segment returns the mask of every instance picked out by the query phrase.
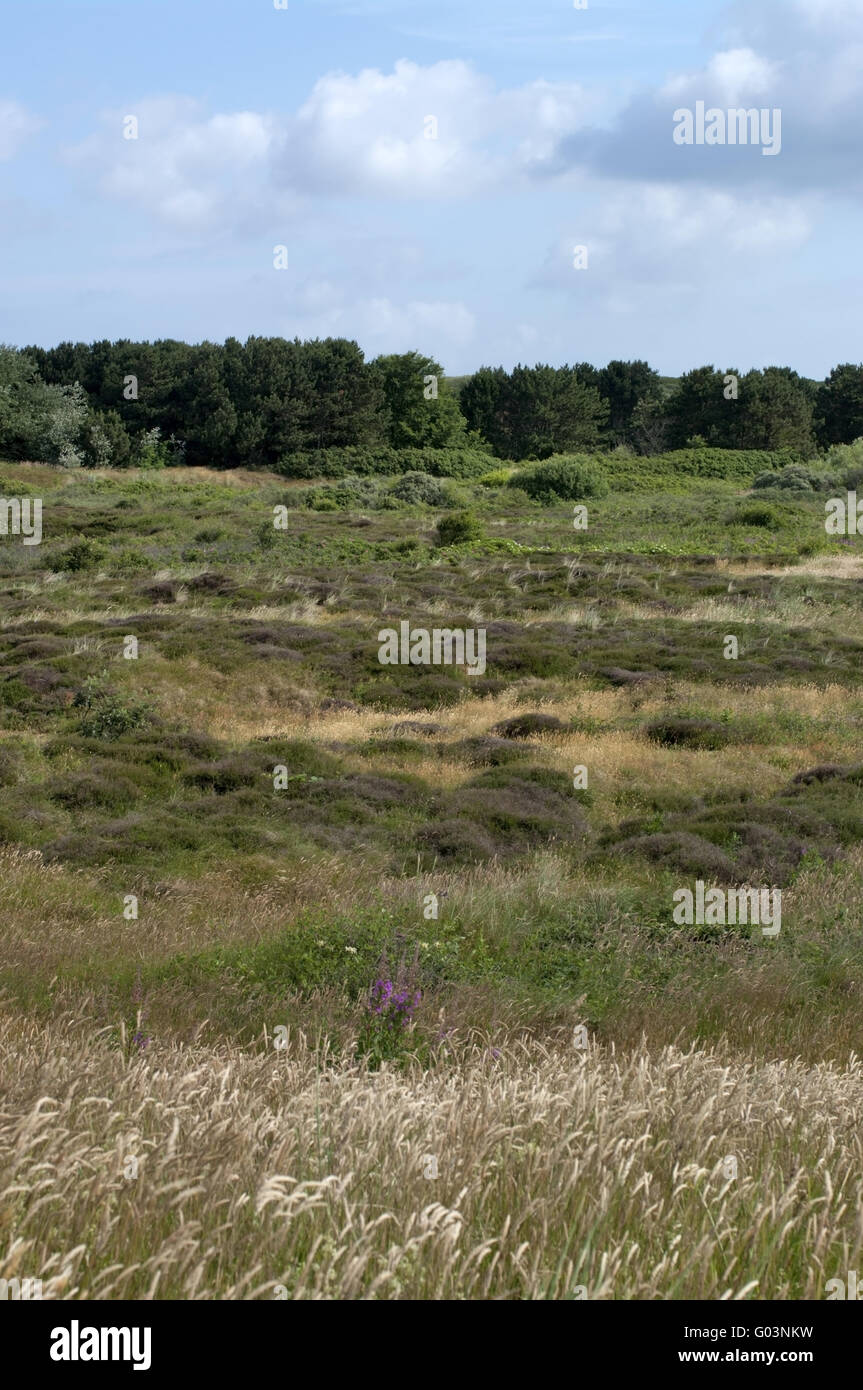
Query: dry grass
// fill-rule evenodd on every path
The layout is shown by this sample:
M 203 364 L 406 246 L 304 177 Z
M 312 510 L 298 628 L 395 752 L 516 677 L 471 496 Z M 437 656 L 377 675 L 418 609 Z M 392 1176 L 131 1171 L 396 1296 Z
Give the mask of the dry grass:
M 840 685 L 772 685 L 767 688 L 735 688 L 733 694 L 722 684 L 675 681 L 671 692 L 642 690 L 635 694 L 625 689 L 594 690 L 581 681 L 571 682 L 568 691 L 551 699 L 527 702 L 524 695 L 505 692 L 497 696 L 464 700 L 454 707 L 415 712 L 409 715 L 385 714 L 373 709 L 321 713 L 313 708 L 317 698 L 312 690 L 305 692 L 306 709 L 267 693 L 274 676 L 251 682 L 247 672 L 226 677 L 189 659 L 179 662 L 164 662 L 156 658 L 147 676 L 158 700 L 164 696 L 165 713 L 194 714 L 206 733 L 238 741 L 277 734 L 338 741 L 363 740 L 403 718 L 430 719 L 444 727 L 441 737 L 454 740 L 486 733 L 492 725 L 530 709 L 545 710 L 565 722 L 574 717 L 609 723 L 631 716 L 635 708 L 645 721 L 665 713 L 670 705 L 698 704 L 707 714 L 720 713 L 733 704 L 735 715 L 759 716 L 791 712 L 815 720 L 843 717 L 850 703 L 849 689 Z M 200 688 L 205 677 L 209 690 Z M 226 710 L 225 700 L 236 705 Z
M 863 557 L 852 554 L 825 554 L 799 560 L 792 565 L 772 566 L 766 571 L 763 562 L 756 559 L 747 562 L 731 561 L 717 557 L 716 568 L 730 574 L 748 577 L 765 574 L 797 577 L 803 575 L 818 578 L 854 579 L 863 577 Z
M 727 598 L 715 597 L 704 598 L 675 611 L 675 621 L 698 623 L 723 623 L 733 631 L 736 625 L 744 626 L 749 624 L 776 625 L 785 628 L 789 626 L 816 626 L 821 630 L 832 628 L 840 632 L 847 624 L 847 613 L 828 598 L 813 599 L 810 595 L 777 594 L 768 600 L 762 597 L 739 599 L 731 589 Z M 621 603 L 618 607 L 618 615 L 626 619 L 648 622 L 655 616 L 655 611 L 648 606 L 631 603 Z
M 0 1119 L 0 1277 L 41 1277 L 50 1298 L 392 1298 L 567 1299 L 688 1298 L 819 1298 L 827 1279 L 857 1265 L 861 1244 L 863 1070 L 855 1058 L 843 1069 L 672 1048 L 620 1057 L 593 1045 L 581 1053 L 565 1037 L 542 1045 L 512 1037 L 497 1050 L 477 1035 L 455 1044 L 430 1067 L 370 1073 L 349 1057 L 335 1063 L 295 1036 L 284 1051 L 160 1044 L 147 1053 L 94 1033 L 87 1017 L 66 1015 L 44 1028 L 5 1009 L 0 1017 L 0 1070 L 7 1093 Z

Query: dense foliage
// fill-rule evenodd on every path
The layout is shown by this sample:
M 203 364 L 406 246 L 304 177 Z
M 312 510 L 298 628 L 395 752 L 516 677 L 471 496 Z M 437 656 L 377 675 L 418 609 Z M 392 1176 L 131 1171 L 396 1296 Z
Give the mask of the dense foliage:
M 551 505 L 563 500 L 579 501 L 586 498 L 602 495 L 607 491 L 607 486 L 591 460 L 576 457 L 552 459 L 529 470 L 514 474 L 508 481 L 510 486 L 518 487 L 534 500 Z
M 820 385 L 783 366 L 741 372 L 702 365 L 676 380 L 661 377 L 644 361 L 613 361 L 600 369 L 590 364 L 482 367 L 457 390 L 434 359 L 415 351 L 367 360 L 356 342 L 336 338 L 308 341 L 253 337 L 192 345 L 177 341 L 64 343 L 52 349 L 0 347 L 0 453 L 12 459 L 34 459 L 66 465 L 160 467 L 173 464 L 271 469 L 299 478 L 413 471 L 468 479 L 489 471 L 488 454 L 510 461 L 543 461 L 554 455 L 622 448 L 653 457 L 669 450 L 789 451 L 799 462 L 863 436 L 863 365 L 841 364 Z

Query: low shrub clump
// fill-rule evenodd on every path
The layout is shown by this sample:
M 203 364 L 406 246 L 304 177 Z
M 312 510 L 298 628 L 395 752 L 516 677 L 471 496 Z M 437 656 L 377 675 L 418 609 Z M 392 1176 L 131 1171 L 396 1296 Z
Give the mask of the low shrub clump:
M 835 486 L 836 480 L 834 474 L 823 471 L 818 471 L 811 467 L 801 463 L 794 463 L 777 470 L 769 470 L 759 474 L 752 483 L 752 488 L 756 490 L 772 489 L 810 493 Z
M 420 472 L 410 472 L 405 474 L 390 487 L 389 494 L 405 504 L 414 505 L 425 505 L 435 507 L 445 507 L 450 503 L 451 497 L 450 489 L 431 474 Z
M 781 519 L 774 509 L 767 505 L 759 504 L 753 504 L 743 507 L 728 517 L 728 524 L 763 528 L 769 530 L 778 530 L 782 524 Z
M 508 485 L 519 489 L 543 505 L 553 505 L 562 500 L 578 501 L 588 498 L 603 496 L 609 489 L 594 460 L 573 456 L 552 459 L 528 470 L 517 472 L 508 479 Z
M 88 680 L 74 698 L 73 706 L 84 711 L 77 727 L 83 738 L 114 740 L 134 730 L 142 729 L 153 722 L 153 711 L 145 700 L 135 697 L 125 698 L 109 689 L 101 678 L 93 677 Z
M 366 446 L 356 445 L 293 453 L 285 456 L 276 464 L 275 471 L 286 477 L 314 479 L 319 478 L 342 478 L 348 475 L 386 475 L 393 476 L 410 472 L 422 472 L 438 477 L 461 479 L 478 478 L 489 471 L 490 454 L 475 447 L 453 448 L 397 448 L 389 446 Z
M 437 543 L 441 547 L 471 543 L 482 539 L 482 530 L 479 520 L 472 511 L 464 510 L 454 512 L 440 521 L 437 530 Z

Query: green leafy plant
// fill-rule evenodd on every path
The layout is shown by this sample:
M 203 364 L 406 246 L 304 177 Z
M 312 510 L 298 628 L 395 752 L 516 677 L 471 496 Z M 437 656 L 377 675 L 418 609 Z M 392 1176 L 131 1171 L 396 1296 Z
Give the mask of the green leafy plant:
M 454 512 L 440 521 L 437 528 L 437 542 L 440 547 L 470 543 L 482 539 L 482 529 L 479 521 L 472 511 L 468 510 Z
M 609 489 L 593 460 L 574 456 L 550 460 L 531 469 L 517 473 L 509 479 L 508 485 L 522 490 L 529 497 L 545 505 L 553 505 L 562 500 L 576 501 L 604 495 Z
M 109 740 L 120 738 L 132 731 L 144 728 L 152 722 L 153 714 L 148 702 L 140 699 L 124 699 L 108 687 L 103 677 L 95 676 L 88 679 L 74 698 L 73 706 L 84 711 L 78 727 L 80 733 L 83 737 Z

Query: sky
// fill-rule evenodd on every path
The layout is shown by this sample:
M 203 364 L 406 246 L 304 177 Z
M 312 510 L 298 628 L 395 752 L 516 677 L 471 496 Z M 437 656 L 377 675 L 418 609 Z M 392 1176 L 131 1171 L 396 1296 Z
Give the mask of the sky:
M 486 365 L 644 358 L 665 375 L 710 363 L 724 369 L 785 365 L 821 378 L 837 363 L 860 360 L 863 85 L 863 0 L 637 0 L 434 0 L 235 0 L 0 0 L 0 342 L 49 346 L 64 340 L 180 338 L 192 342 L 258 335 L 356 338 L 368 356 L 417 349 L 458 375 Z M 775 155 L 762 143 L 680 143 L 681 115 L 705 111 L 764 110 L 782 137 Z

